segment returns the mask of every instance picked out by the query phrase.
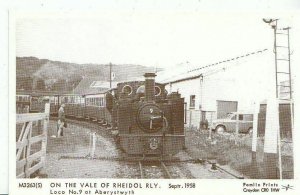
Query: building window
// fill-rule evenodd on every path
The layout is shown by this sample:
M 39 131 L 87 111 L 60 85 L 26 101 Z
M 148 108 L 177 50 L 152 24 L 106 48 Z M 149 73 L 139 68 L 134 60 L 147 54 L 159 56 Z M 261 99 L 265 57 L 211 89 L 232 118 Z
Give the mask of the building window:
M 195 108 L 195 95 L 191 95 L 190 98 L 190 108 Z

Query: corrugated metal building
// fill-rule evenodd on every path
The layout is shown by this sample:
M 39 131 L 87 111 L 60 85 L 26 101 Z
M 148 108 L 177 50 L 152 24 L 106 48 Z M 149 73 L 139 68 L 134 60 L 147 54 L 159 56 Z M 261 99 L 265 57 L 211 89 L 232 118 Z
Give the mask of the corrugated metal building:
M 167 70 L 163 73 L 158 73 L 158 81 L 167 84 L 166 88 L 169 92 L 178 91 L 185 98 L 186 106 L 186 118 L 187 126 L 199 128 L 200 122 L 206 119 L 209 121 L 213 119 L 224 117 L 228 112 L 241 111 L 253 112 L 254 106 L 254 102 L 260 102 L 265 99 L 271 91 L 269 88 L 273 86 L 272 81 L 273 72 L 272 53 L 266 49 L 253 52 L 216 62 L 217 63 L 210 64 L 188 71 L 183 68 L 176 72 L 176 70 Z M 269 71 L 270 74 L 261 74 L 268 71 Z

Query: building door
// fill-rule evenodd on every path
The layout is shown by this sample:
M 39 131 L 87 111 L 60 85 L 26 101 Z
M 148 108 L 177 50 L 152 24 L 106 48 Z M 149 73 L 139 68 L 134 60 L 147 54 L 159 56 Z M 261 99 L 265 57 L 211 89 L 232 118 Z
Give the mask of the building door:
M 228 113 L 233 112 L 237 112 L 238 104 L 238 102 L 236 101 L 227 101 L 217 100 L 217 119 L 226 117 Z

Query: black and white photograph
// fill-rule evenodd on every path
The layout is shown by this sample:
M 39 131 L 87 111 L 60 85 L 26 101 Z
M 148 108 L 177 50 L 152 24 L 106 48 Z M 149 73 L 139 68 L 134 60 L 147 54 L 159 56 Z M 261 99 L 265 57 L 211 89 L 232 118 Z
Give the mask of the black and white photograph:
M 10 110 L 13 120 L 9 130 L 15 156 L 10 155 L 10 164 L 14 172 L 10 174 L 19 191 L 32 182 L 33 188 L 49 188 L 48 194 L 136 194 L 134 188 L 174 189 L 177 194 L 181 189 L 194 194 L 202 181 L 242 181 L 237 187 L 240 193 L 261 192 L 285 192 L 294 188 L 292 181 L 298 178 L 295 159 L 295 103 L 294 98 L 297 94 L 295 83 L 299 61 L 299 26 L 298 15 L 284 12 L 266 13 L 199 11 L 197 7 L 192 10 L 137 10 L 133 7 L 129 10 L 101 10 L 35 11 L 29 12 L 16 10 L 10 15 L 10 79 Z M 99 181 L 122 181 L 106 187 Z M 104 191 L 105 187 L 120 188 L 124 191 Z M 58 181 L 75 181 L 65 185 Z M 78 184 L 75 192 L 76 181 L 88 181 Z M 159 181 L 168 182 L 165 187 Z M 276 181 L 285 182 L 277 185 Z M 95 181 L 94 186 L 89 181 Z M 42 183 L 49 180 L 49 184 Z

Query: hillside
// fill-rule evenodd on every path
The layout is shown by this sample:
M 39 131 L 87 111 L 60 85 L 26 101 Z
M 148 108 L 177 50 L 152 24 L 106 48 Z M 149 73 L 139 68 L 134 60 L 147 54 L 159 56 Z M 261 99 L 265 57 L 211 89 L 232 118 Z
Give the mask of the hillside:
M 53 61 L 46 59 L 39 59 L 35 57 L 16 57 L 16 70 L 17 90 L 38 90 L 61 91 L 70 91 L 77 86 L 80 81 L 85 77 L 100 77 L 102 81 L 109 81 L 109 64 L 79 64 L 64 62 L 57 61 Z M 146 72 L 152 71 L 155 69 L 152 67 L 148 67 L 140 65 L 126 64 L 112 64 L 112 70 L 115 74 L 115 77 L 114 81 L 130 80 L 141 76 Z

